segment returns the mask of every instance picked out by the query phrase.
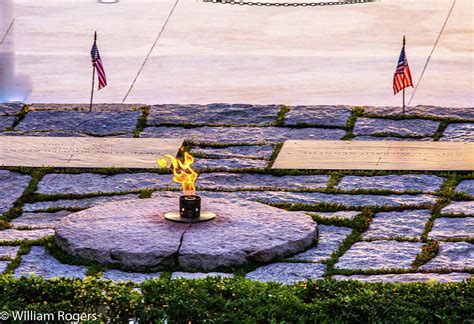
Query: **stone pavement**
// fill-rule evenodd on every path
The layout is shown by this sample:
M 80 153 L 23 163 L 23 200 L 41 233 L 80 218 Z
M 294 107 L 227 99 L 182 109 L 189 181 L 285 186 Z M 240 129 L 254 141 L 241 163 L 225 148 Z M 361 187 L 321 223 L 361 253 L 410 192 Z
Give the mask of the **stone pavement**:
M 352 279 L 366 281 L 406 282 L 435 280 L 443 282 L 464 280 L 474 274 L 474 177 L 472 173 L 440 172 L 423 172 L 277 171 L 269 169 L 282 142 L 287 138 L 298 139 L 474 141 L 474 108 L 456 109 L 437 107 L 416 107 L 403 117 L 396 113 L 399 108 L 377 107 L 321 106 L 264 106 L 216 104 L 196 106 L 158 106 L 96 105 L 92 113 L 83 112 L 85 106 L 43 104 L 22 107 L 18 105 L 0 105 L 0 123 L 5 126 L 0 136 L 108 136 L 143 137 L 184 136 L 202 174 L 197 182 L 199 193 L 204 198 L 247 199 L 294 211 L 306 211 L 318 224 L 318 243 L 306 251 L 269 264 L 263 264 L 247 270 L 246 277 L 255 280 L 289 283 L 310 278 Z M 116 202 L 131 198 L 178 197 L 181 189 L 171 179 L 171 175 L 157 170 L 93 170 L 0 168 L 0 213 L 5 221 L 0 224 L 0 271 L 17 276 L 35 274 L 47 277 L 86 277 L 88 266 L 62 263 L 47 252 L 47 243 L 61 219 L 73 212 L 106 202 Z M 103 269 L 100 275 L 105 279 L 141 281 L 162 276 L 193 278 L 215 275 L 230 276 L 243 274 L 240 269 L 209 273 L 175 272 L 131 273 L 116 269 Z

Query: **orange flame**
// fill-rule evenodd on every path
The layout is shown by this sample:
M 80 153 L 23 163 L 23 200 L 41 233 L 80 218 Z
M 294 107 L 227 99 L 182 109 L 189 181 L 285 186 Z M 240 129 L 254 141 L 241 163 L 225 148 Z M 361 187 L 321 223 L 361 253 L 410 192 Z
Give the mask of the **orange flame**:
M 195 182 L 199 174 L 190 167 L 194 162 L 194 158 L 188 152 L 184 152 L 184 160 L 182 161 L 169 154 L 166 154 L 165 157 L 169 158 L 171 162 L 171 166 L 174 176 L 173 181 L 182 185 L 183 191 L 185 196 L 191 196 L 196 195 Z M 167 166 L 167 159 L 159 159 L 158 162 L 159 166 L 163 167 Z

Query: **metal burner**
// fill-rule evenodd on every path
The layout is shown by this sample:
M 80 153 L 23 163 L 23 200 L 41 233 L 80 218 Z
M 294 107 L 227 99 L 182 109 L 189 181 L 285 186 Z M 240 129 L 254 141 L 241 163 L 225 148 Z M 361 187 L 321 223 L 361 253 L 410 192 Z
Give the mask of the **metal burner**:
M 201 211 L 201 198 L 195 195 L 193 196 L 181 196 L 179 201 L 180 209 L 179 211 L 165 213 L 165 218 L 171 221 L 183 223 L 197 223 L 206 221 L 214 219 L 217 215 L 215 213 L 206 211 Z

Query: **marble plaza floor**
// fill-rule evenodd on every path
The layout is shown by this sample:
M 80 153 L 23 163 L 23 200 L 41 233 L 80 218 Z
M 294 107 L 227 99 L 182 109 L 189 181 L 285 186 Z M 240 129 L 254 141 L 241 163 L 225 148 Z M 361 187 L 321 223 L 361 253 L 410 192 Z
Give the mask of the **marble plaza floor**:
M 141 281 L 150 278 L 165 276 L 194 278 L 211 275 L 242 276 L 255 280 L 289 283 L 310 278 L 356 279 L 366 281 L 460 281 L 474 275 L 474 174 L 470 172 L 428 172 L 336 171 L 270 170 L 271 166 L 284 139 L 295 139 L 446 141 L 474 141 L 474 110 L 424 106 L 410 108 L 404 117 L 399 114 L 399 108 L 387 107 L 249 105 L 245 104 L 173 105 L 140 106 L 136 105 L 96 105 L 93 112 L 87 113 L 84 105 L 38 104 L 27 106 L 13 105 L 0 105 L 0 136 L 91 136 L 114 137 L 186 137 L 186 145 L 198 161 L 194 164 L 201 174 L 197 182 L 200 196 L 207 198 L 247 199 L 293 211 L 306 211 L 319 225 L 318 243 L 304 252 L 269 264 L 210 273 L 193 273 L 174 271 L 132 273 L 106 268 L 94 272 L 91 267 L 50 255 L 52 238 L 57 223 L 68 214 L 105 202 L 154 197 L 179 197 L 181 188 L 171 180 L 171 175 L 160 170 L 17 168 L 0 168 L 0 214 L 4 215 L 0 233 L 0 271 L 18 276 L 33 274 L 48 277 L 82 277 L 96 275 L 105 279 Z
M 382 0 L 375 3 L 324 7 L 256 7 L 206 3 L 201 0 L 121 0 L 115 4 L 101 4 L 96 0 L 2 0 L 0 7 L 0 41 L 0 56 L 6 55 L 4 66 L 14 75 L 6 81 L 17 80 L 17 91 L 11 91 L 7 99 L 25 102 L 52 102 L 71 103 L 88 102 L 91 78 L 90 50 L 94 31 L 98 32 L 98 45 L 108 78 L 108 86 L 95 94 L 95 102 L 134 103 L 184 103 L 243 102 L 256 104 L 285 103 L 292 105 L 318 103 L 364 105 L 400 105 L 401 98 L 392 94 L 392 79 L 401 48 L 403 35 L 407 35 L 407 55 L 415 83 L 419 81 L 425 64 L 432 51 L 431 60 L 411 104 L 469 107 L 473 104 L 472 77 L 473 55 L 472 28 L 473 1 L 457 0 L 435 49 L 435 44 L 454 0 Z M 407 95 L 411 97 L 412 89 L 407 89 Z M 7 34 L 11 20 L 14 24 Z M 271 3 L 285 0 L 266 0 Z

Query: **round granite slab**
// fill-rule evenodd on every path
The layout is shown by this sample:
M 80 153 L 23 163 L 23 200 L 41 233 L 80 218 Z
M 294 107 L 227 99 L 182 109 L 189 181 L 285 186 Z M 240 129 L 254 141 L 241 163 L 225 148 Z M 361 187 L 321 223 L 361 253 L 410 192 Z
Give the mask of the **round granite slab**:
M 177 208 L 179 199 L 165 198 L 154 198 L 150 199 L 137 199 L 108 203 L 69 215 L 62 220 L 56 229 L 55 238 L 58 245 L 68 253 L 105 264 L 116 264 L 132 268 L 160 268 L 171 265 L 178 265 L 185 269 L 204 269 L 208 270 L 221 266 L 232 266 L 252 262 L 268 262 L 276 258 L 289 256 L 307 249 L 314 241 L 317 235 L 316 224 L 311 217 L 301 212 L 290 212 L 255 202 L 236 199 L 230 201 L 225 199 L 202 199 L 202 209 L 217 213 L 217 217 L 213 220 L 204 223 L 192 224 L 180 224 L 165 219 L 164 214 Z

